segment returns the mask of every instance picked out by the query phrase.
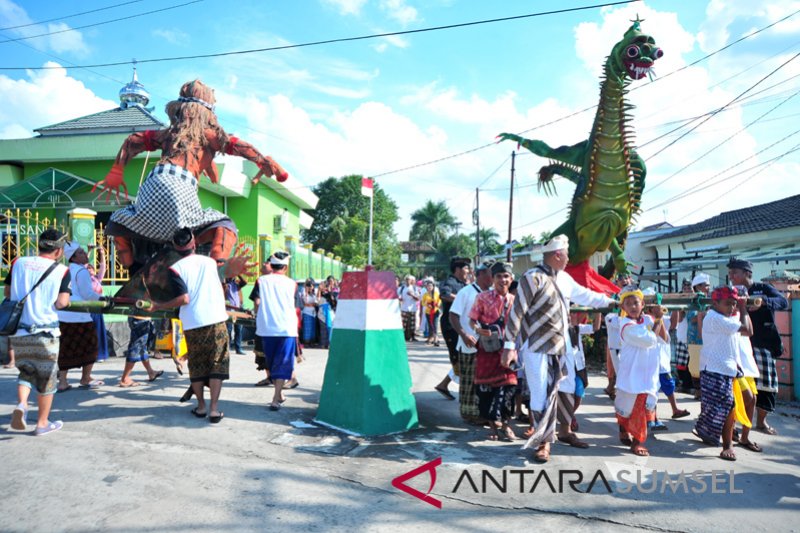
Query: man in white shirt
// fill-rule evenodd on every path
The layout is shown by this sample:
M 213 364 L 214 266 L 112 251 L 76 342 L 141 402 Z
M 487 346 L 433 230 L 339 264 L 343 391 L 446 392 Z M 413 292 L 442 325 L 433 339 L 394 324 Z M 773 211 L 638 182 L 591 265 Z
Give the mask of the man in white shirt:
M 404 332 L 405 340 L 409 342 L 417 340 L 415 335 L 416 327 L 415 320 L 420 296 L 415 285 L 416 278 L 411 275 L 405 275 L 405 284 L 400 290 L 400 297 L 401 303 L 400 307 Z
M 277 251 L 269 259 L 272 274 L 261 276 L 257 281 L 250 296 L 255 308 L 257 338 L 261 339 L 265 362 L 274 387 L 274 395 L 269 409 L 277 412 L 285 401 L 283 393 L 285 383 L 292 378 L 297 348 L 297 318 L 295 310 L 295 295 L 297 291 L 297 283 L 287 276 L 290 254 L 283 251 Z
M 59 332 L 57 311 L 70 304 L 70 270 L 57 263 L 63 255 L 65 236 L 55 229 L 43 231 L 38 240 L 38 256 L 21 257 L 14 261 L 5 282 L 5 298 L 18 301 L 27 296 L 17 332 L 9 337 L 10 348 L 15 350 L 15 363 L 19 372 L 17 392 L 18 404 L 12 414 L 11 428 L 17 430 L 27 430 L 26 420 L 28 400 L 32 388 L 36 388 L 38 395 L 38 418 L 35 434 L 41 436 L 60 429 L 64 424 L 60 421 L 50 422 L 49 417 L 57 384 L 57 361 L 59 350 Z M 43 277 L 46 272 L 47 276 L 35 290 L 31 290 Z
M 223 381 L 229 379 L 229 339 L 226 324 L 228 317 L 225 305 L 225 298 L 216 261 L 209 257 L 195 254 L 195 240 L 191 230 L 185 228 L 174 232 L 173 247 L 184 256 L 170 267 L 171 282 L 178 296 L 166 302 L 153 302 L 153 310 L 180 307 L 179 315 L 187 343 L 190 380 L 193 392 L 197 399 L 197 406 L 191 412 L 198 418 L 209 417 L 210 423 L 219 423 L 225 415 L 217 407 Z M 204 385 L 210 388 L 210 404 L 207 411 L 204 396 Z
M 476 281 L 459 290 L 450 309 L 450 324 L 458 334 L 458 341 L 456 347 L 458 351 L 460 375 L 459 380 L 459 400 L 461 417 L 469 424 L 475 424 L 482 423 L 478 408 L 478 401 L 474 385 L 476 344 L 478 336 L 470 324 L 469 313 L 479 293 L 490 289 L 493 280 L 490 269 L 490 263 L 482 263 L 475 268 Z

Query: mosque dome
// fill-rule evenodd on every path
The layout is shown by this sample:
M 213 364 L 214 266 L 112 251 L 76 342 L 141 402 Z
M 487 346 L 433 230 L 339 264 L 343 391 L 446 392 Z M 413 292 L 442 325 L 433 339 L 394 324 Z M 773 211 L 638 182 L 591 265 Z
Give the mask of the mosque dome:
M 150 96 L 143 86 L 138 80 L 136 68 L 134 67 L 132 80 L 119 91 L 120 107 L 123 109 L 133 106 L 139 106 L 145 108 L 149 102 Z

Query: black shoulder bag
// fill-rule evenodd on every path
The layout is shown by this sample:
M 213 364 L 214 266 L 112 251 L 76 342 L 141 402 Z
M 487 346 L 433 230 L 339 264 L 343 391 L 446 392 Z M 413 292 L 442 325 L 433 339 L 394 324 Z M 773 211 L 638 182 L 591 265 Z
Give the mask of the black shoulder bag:
M 0 336 L 7 336 L 14 335 L 17 331 L 25 303 L 28 297 L 48 276 L 59 264 L 55 261 L 43 274 L 36 283 L 21 300 L 17 301 L 7 299 L 0 303 Z

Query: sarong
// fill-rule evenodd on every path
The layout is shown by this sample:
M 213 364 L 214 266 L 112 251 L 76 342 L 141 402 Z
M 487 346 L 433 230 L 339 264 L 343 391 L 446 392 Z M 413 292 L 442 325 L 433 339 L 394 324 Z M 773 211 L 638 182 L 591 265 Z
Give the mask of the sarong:
M 514 399 L 516 391 L 516 385 L 506 385 L 497 387 L 493 387 L 488 385 L 475 385 L 478 399 L 478 409 L 481 417 L 486 420 L 492 422 L 507 422 L 513 416 L 514 410 Z
M 130 334 L 128 347 L 125 352 L 126 362 L 133 363 L 149 360 L 149 352 L 154 344 L 156 331 L 154 323 L 151 320 L 132 317 L 128 317 L 128 325 L 130 329 Z
M 106 233 L 110 235 L 130 237 L 140 237 L 161 243 L 170 242 L 176 230 L 182 228 L 199 229 L 218 223 L 235 230 L 235 224 L 225 215 L 213 209 L 203 209 L 198 198 L 197 187 L 197 179 L 187 170 L 179 166 L 170 164 L 159 164 L 151 170 L 137 194 L 137 199 L 135 204 L 119 209 L 112 214 Z
M 319 344 L 320 348 L 327 349 L 329 346 L 329 330 L 327 324 L 324 320 L 318 319 L 317 323 L 319 330 Z
M 458 365 L 460 369 L 459 394 L 459 401 L 460 413 L 463 418 L 475 417 L 479 416 L 478 402 L 474 382 L 475 373 L 476 353 L 469 354 L 459 351 L 459 356 Z
M 302 314 L 302 340 L 304 344 L 310 344 L 315 341 L 316 333 L 316 316 L 307 314 Z
M 685 343 L 676 340 L 676 345 L 674 362 L 677 368 L 683 370 L 688 368 L 689 356 L 688 345 Z
M 444 314 L 443 314 L 440 320 L 441 333 L 447 347 L 450 361 L 454 374 L 458 376 L 460 375 L 459 362 L 459 358 L 457 346 L 459 337 L 458 333 L 453 329 L 449 322 L 449 312 Z
M 760 373 L 760 377 L 756 379 L 756 383 L 759 393 L 756 400 L 758 408 L 768 412 L 774 412 L 776 403 L 776 396 L 778 389 L 778 383 L 777 370 L 774 357 L 769 349 L 754 347 L 753 349 L 755 361 Z
M 107 360 L 109 356 L 108 347 L 108 338 L 103 315 L 98 313 L 92 313 L 91 316 L 93 320 L 95 327 L 98 340 L 98 352 L 97 361 L 103 361 Z
M 10 347 L 14 349 L 15 355 L 15 366 L 19 371 L 18 384 L 36 389 L 39 394 L 52 394 L 56 392 L 57 385 L 58 359 L 60 342 L 58 337 L 54 337 L 49 333 L 42 332 L 33 335 L 9 337 Z
M 404 335 L 406 341 L 410 341 L 414 339 L 415 335 L 416 325 L 416 312 L 401 312 Z
M 267 337 L 260 337 L 262 341 L 262 348 L 265 359 L 265 366 L 269 371 L 271 380 L 279 379 L 290 380 L 294 369 L 294 363 L 296 355 L 296 337 L 269 336 Z
M 59 345 L 58 364 L 59 370 L 64 371 L 76 368 L 81 368 L 96 362 L 98 353 L 98 341 L 94 322 L 71 323 L 65 322 L 59 322 L 61 334 Z
M 645 393 L 634 394 L 617 389 L 615 399 L 615 409 L 617 420 L 621 428 L 632 436 L 633 439 L 640 443 L 646 442 L 647 436 L 648 422 L 655 421 L 656 396 Z
M 209 379 L 229 380 L 229 354 L 228 345 L 229 341 L 225 321 L 214 324 L 185 331 L 188 353 L 188 364 L 190 381 L 208 383 Z
M 556 424 L 558 416 L 557 400 L 558 394 L 558 384 L 566 373 L 563 356 L 533 352 L 524 347 L 519 353 L 522 358 L 525 370 L 525 375 L 530 391 L 530 410 L 533 417 L 535 431 L 522 448 L 524 449 L 547 442 L 555 442 L 556 436 Z
M 703 370 L 700 376 L 701 398 L 701 411 L 695 426 L 695 430 L 702 438 L 718 442 L 721 436 L 724 423 L 734 406 L 733 385 L 733 377 Z

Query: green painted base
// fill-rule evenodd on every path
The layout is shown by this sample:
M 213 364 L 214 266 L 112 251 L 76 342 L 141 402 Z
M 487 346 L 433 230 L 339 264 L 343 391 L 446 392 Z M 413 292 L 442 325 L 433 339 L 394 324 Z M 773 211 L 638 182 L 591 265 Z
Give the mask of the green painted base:
M 418 421 L 415 399 L 411 392 L 412 382 L 402 330 L 346 330 L 333 329 L 330 348 L 316 419 L 322 423 L 361 435 L 378 435 L 401 432 L 417 427 Z

